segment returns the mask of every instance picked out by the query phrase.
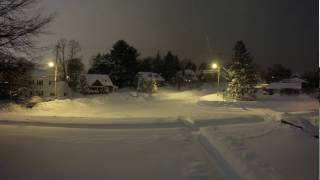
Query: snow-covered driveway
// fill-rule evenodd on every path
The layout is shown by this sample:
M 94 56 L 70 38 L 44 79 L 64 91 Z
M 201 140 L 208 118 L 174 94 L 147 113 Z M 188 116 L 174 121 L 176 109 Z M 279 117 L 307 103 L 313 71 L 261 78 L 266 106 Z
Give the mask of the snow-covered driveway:
M 206 153 L 201 147 L 188 130 L 184 130 L 180 128 L 163 129 L 121 129 L 113 130 L 109 129 L 55 128 L 51 127 L 13 126 L 2 125 L 0 128 L 0 167 L 1 171 L 0 175 L 0 179 L 21 180 L 63 180 L 78 179 L 76 180 L 101 179 L 123 180 L 124 179 L 137 180 L 150 179 L 157 180 L 215 179 L 225 179 L 220 176 L 219 170 L 209 161 Z

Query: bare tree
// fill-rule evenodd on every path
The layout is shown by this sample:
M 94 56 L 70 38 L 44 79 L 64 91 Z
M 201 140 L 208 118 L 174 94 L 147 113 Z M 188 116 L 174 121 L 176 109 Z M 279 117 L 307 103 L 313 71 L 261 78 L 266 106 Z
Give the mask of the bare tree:
M 58 41 L 54 49 L 54 53 L 56 54 L 57 62 L 59 65 L 59 74 L 61 74 L 61 78 L 65 80 L 67 80 L 68 74 L 69 74 L 67 66 L 69 64 L 68 60 L 69 61 L 77 58 L 77 54 L 81 51 L 80 43 L 78 41 L 74 40 L 68 40 L 64 38 L 63 38 L 59 40 Z
M 38 1 L 36 0 L 0 0 L 0 53 L 9 54 L 11 55 L 15 53 L 27 53 L 31 50 L 35 48 L 35 44 L 33 38 L 34 37 L 42 33 L 44 29 L 53 19 L 53 15 L 43 16 L 41 14 L 36 8 Z
M 67 40 L 63 38 L 59 40 L 58 41 L 54 49 L 54 53 L 55 52 L 58 65 L 59 74 L 63 75 L 62 76 L 61 78 L 65 80 L 66 80 L 67 76 L 66 63 L 66 54 L 65 54 L 67 47 Z
M 69 52 L 69 60 L 76 58 L 77 54 L 81 51 L 81 47 L 79 42 L 75 40 L 70 40 L 68 44 Z

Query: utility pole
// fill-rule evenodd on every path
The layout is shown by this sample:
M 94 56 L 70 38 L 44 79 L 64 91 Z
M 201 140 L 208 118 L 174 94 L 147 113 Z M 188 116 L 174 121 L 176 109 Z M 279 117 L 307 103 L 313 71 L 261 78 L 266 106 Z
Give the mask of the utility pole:
M 219 65 L 218 68 L 218 92 L 220 88 L 220 71 L 221 67 Z

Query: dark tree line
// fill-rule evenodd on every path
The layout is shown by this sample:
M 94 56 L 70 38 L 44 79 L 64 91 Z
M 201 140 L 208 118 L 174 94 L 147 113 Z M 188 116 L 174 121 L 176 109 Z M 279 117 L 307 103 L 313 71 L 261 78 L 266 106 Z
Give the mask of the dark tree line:
M 182 69 L 191 69 L 195 70 L 198 68 L 195 64 L 188 60 L 181 61 L 178 56 L 169 51 L 166 55 L 162 56 L 158 52 L 155 57 L 148 57 L 141 59 L 139 59 L 140 54 L 137 49 L 130 45 L 126 41 L 120 40 L 113 45 L 111 51 L 105 54 L 99 54 L 93 57 L 91 66 L 88 72 L 92 74 L 96 73 L 101 74 L 108 74 L 111 78 L 114 83 L 120 87 L 129 86 L 133 85 L 133 79 L 137 72 L 145 71 L 146 72 L 153 72 L 161 74 L 169 83 L 177 72 Z
M 99 54 L 92 58 L 92 65 L 88 72 L 92 74 L 109 74 L 113 82 L 117 85 L 121 87 L 125 86 L 129 86 L 132 84 L 132 80 L 136 73 L 138 64 L 137 59 L 140 55 L 140 53 L 134 47 L 129 45 L 126 41 L 120 40 L 114 44 L 110 52 L 105 54 Z

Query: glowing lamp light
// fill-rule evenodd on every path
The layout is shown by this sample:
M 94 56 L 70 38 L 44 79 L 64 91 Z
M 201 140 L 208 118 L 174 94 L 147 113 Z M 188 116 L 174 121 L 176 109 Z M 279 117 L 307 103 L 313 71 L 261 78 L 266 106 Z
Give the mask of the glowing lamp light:
M 218 67 L 218 64 L 214 63 L 213 65 L 212 63 L 212 68 L 215 69 L 219 68 Z
M 54 67 L 55 66 L 54 62 L 49 62 L 48 65 L 50 68 Z

